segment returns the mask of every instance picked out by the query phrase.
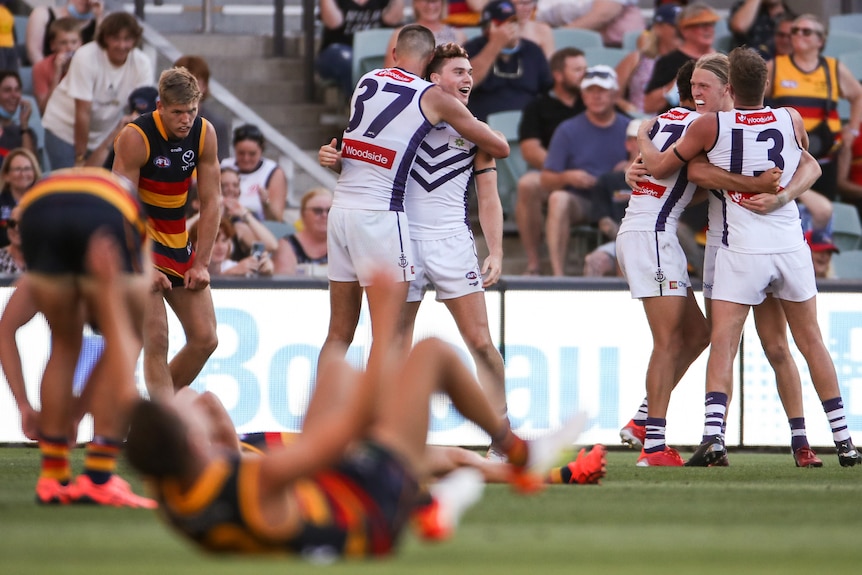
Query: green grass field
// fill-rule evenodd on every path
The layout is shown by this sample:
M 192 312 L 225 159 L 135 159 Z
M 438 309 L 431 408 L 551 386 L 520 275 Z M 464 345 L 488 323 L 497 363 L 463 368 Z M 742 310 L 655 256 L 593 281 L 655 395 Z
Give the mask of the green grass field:
M 859 568 L 860 497 L 862 493 L 862 468 L 839 468 L 835 454 L 823 451 L 824 469 L 796 469 L 789 454 L 730 452 L 731 467 L 707 469 L 635 468 L 636 453 L 617 450 L 609 454 L 608 476 L 601 486 L 554 486 L 532 497 L 517 496 L 505 486 L 489 486 L 482 501 L 468 513 L 454 540 L 440 544 L 422 544 L 408 533 L 396 557 L 368 562 L 349 561 L 324 568 L 294 559 L 205 556 L 174 536 L 152 512 L 84 507 L 39 507 L 33 503 L 33 486 L 38 472 L 39 452 L 33 448 L 0 448 L 0 575 L 110 574 L 207 575 L 252 575 L 321 573 L 322 568 L 337 574 L 600 574 L 658 574 L 679 573 L 736 575 L 742 573 L 853 573 Z M 140 491 L 140 483 L 121 465 L 121 471 Z M 75 450 L 75 469 L 80 469 L 80 450 Z

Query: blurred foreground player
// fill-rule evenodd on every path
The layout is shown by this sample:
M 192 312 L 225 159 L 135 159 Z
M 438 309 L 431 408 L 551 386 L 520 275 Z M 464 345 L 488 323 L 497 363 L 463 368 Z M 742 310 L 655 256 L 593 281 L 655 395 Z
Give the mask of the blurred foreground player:
M 430 394 L 438 390 L 447 393 L 455 407 L 489 434 L 497 447 L 509 457 L 512 483 L 522 486 L 532 484 L 553 464 L 559 449 L 571 445 L 583 425 L 583 417 L 574 418 L 552 435 L 527 443 L 512 432 L 507 420 L 494 411 L 474 377 L 449 345 L 434 339 L 419 342 L 405 360 L 395 342 L 401 303 L 395 282 L 377 273 L 373 283 L 383 292 L 385 305 L 378 309 L 378 335 L 365 373 L 354 372 L 341 358 L 322 362 L 301 435 L 293 443 L 264 455 L 240 454 L 230 420 L 216 397 L 183 389 L 171 403 L 141 402 L 133 412 L 126 452 L 132 465 L 151 480 L 163 514 L 182 533 L 207 550 L 255 553 L 292 552 L 313 557 L 384 555 L 392 552 L 419 499 L 419 485 L 425 478 L 425 444 L 428 428 Z M 471 468 L 441 480 L 435 493 L 438 531 L 449 534 L 460 515 L 481 493 L 481 478 Z
M 39 427 L 42 468 L 36 488 L 37 503 L 91 503 L 110 506 L 154 508 L 156 502 L 133 494 L 128 484 L 113 473 L 128 422 L 128 410 L 138 398 L 133 369 L 141 347 L 142 316 L 149 286 L 148 278 L 143 274 L 145 227 L 138 201 L 124 181 L 99 168 L 60 170 L 37 183 L 21 201 L 22 212 L 20 222 L 23 252 L 27 265 L 27 284 L 36 309 L 45 316 L 51 332 L 51 352 L 40 384 L 41 412 Z M 106 345 L 88 380 L 91 395 L 89 409 L 94 418 L 94 439 L 87 445 L 83 473 L 71 482 L 68 429 L 73 407 L 73 376 L 80 352 L 85 317 L 102 331 Z

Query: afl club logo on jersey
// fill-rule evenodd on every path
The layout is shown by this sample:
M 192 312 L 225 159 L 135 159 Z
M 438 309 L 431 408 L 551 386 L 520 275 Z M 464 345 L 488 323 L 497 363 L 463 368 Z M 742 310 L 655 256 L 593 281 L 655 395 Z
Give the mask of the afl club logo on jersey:
M 661 115 L 660 117 L 672 121 L 681 121 L 685 119 L 690 113 L 682 110 L 677 109 L 673 109 Z
M 384 69 L 374 74 L 379 77 L 387 77 L 397 81 L 409 83 L 413 81 L 415 78 L 397 69 L 393 68 L 387 68 L 389 69 Z
M 380 166 L 387 169 L 391 169 L 396 155 L 395 151 L 365 142 L 345 139 L 343 142 L 342 157 L 369 163 Z
M 153 160 L 153 164 L 158 168 L 168 168 L 172 165 L 170 159 L 164 156 L 158 156 Z

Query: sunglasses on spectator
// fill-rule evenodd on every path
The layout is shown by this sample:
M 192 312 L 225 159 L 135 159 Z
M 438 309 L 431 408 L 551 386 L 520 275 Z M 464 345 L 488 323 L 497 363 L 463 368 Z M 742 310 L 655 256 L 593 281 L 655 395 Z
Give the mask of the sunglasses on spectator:
M 330 211 L 330 208 L 314 207 L 309 207 L 305 210 L 311 211 L 314 215 L 319 217 L 324 215 L 328 215 Z
M 600 71 L 587 71 L 584 76 L 584 78 L 598 78 L 607 79 L 612 77 L 611 73 L 607 71 L 603 71 L 599 70 Z
M 820 35 L 822 32 L 809 28 L 792 27 L 791 30 L 791 34 L 794 35 L 800 34 L 806 37 L 808 37 L 814 34 Z

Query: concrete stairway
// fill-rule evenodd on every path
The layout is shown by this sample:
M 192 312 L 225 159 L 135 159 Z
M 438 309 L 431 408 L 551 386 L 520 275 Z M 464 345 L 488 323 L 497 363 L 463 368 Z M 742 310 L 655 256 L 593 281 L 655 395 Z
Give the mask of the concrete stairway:
M 209 63 L 213 77 L 278 130 L 303 149 L 314 150 L 343 130 L 344 117 L 338 117 L 340 96 L 335 88 L 316 87 L 315 102 L 305 101 L 304 60 L 301 55 L 299 38 L 286 39 L 287 58 L 272 58 L 272 37 L 251 35 L 197 34 L 174 34 L 166 36 L 182 53 L 202 55 Z

